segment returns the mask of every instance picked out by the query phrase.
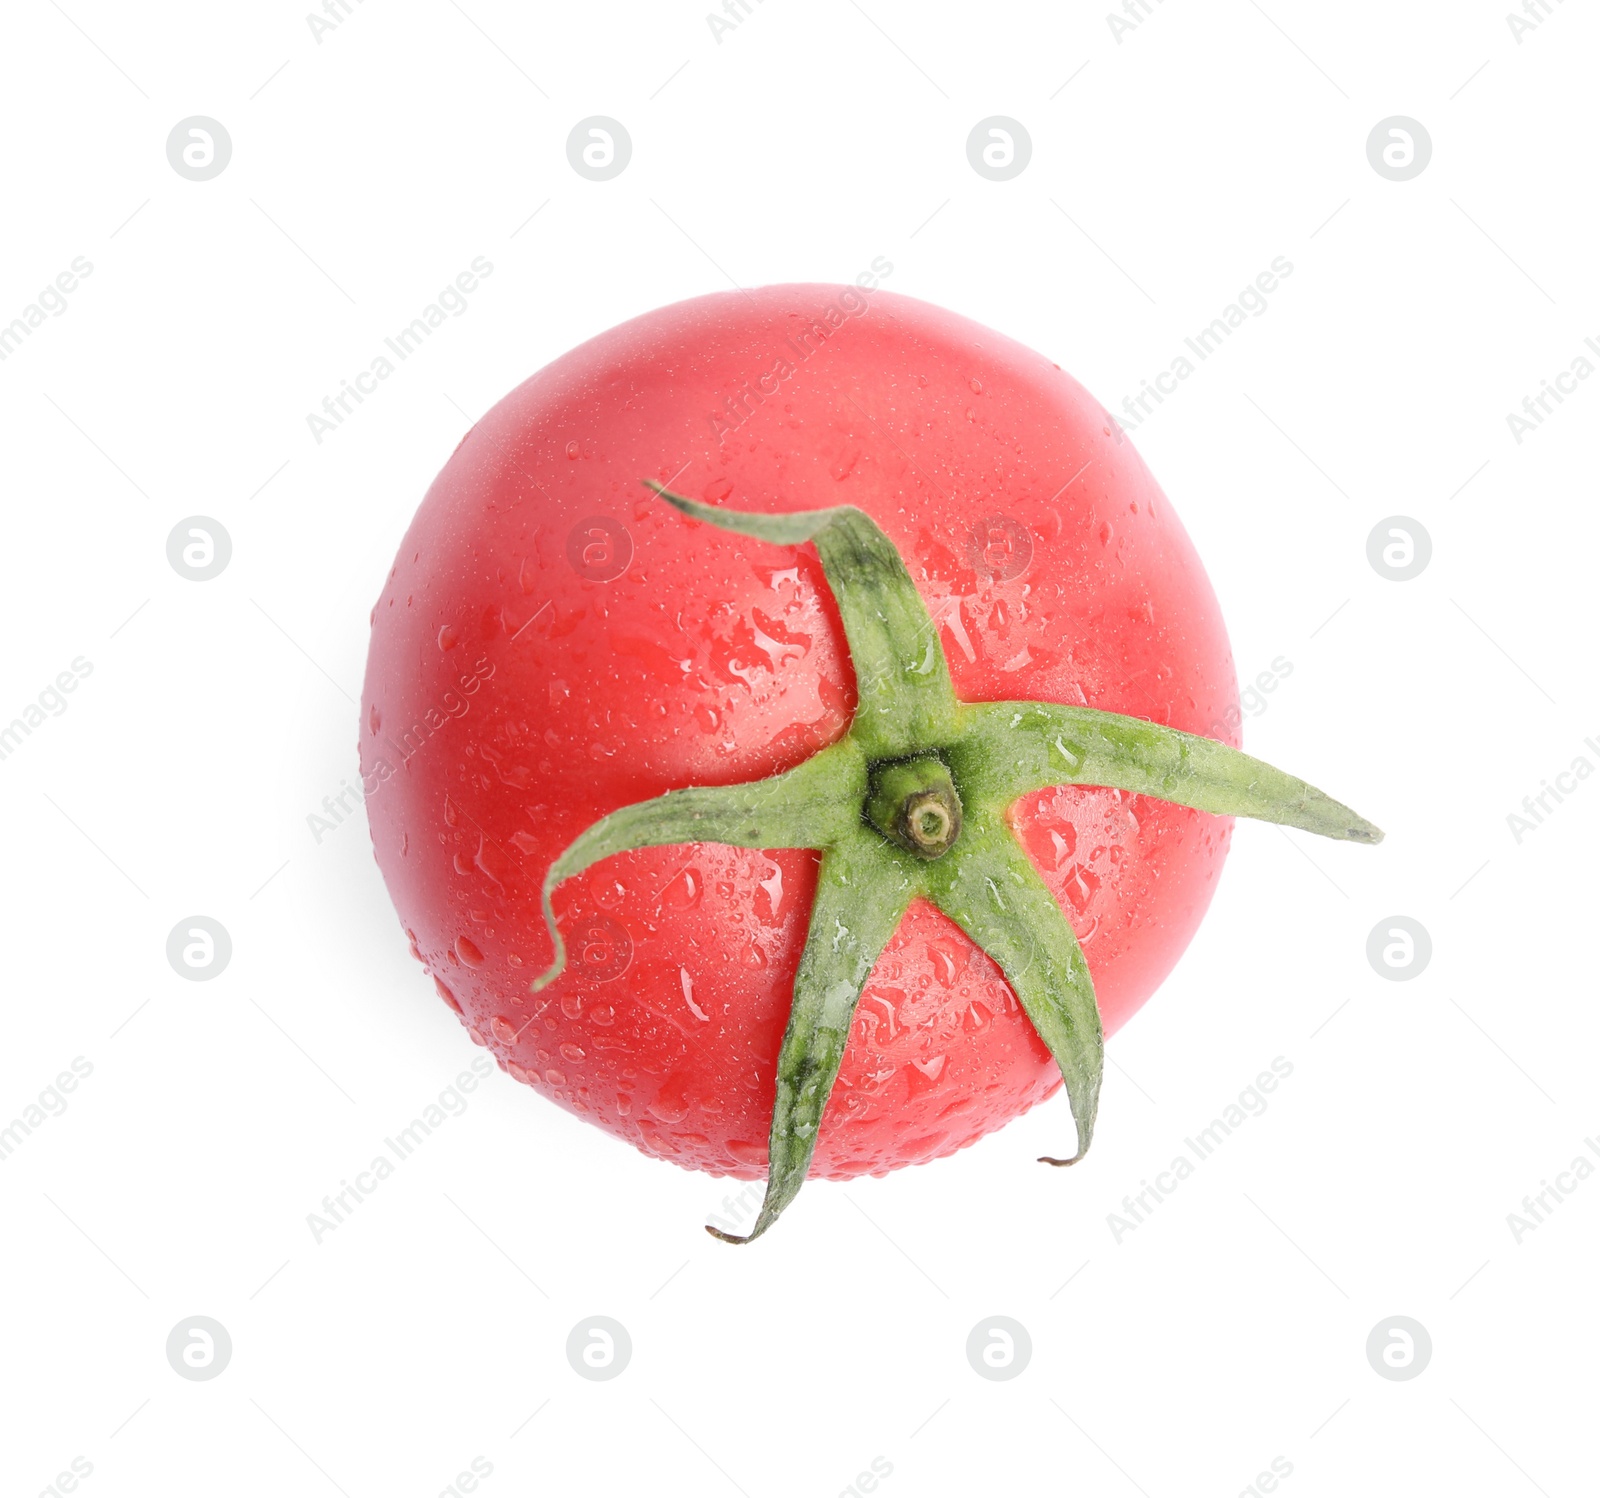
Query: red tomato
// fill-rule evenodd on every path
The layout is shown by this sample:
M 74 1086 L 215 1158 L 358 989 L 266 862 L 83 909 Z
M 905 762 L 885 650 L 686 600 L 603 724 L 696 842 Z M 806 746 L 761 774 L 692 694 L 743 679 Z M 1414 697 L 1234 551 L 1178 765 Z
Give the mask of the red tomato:
M 376 608 L 362 715 L 361 756 L 376 856 L 415 951 L 469 1031 L 514 1077 L 651 1154 L 720 1175 L 763 1175 L 777 1059 L 816 880 L 817 854 L 690 844 L 617 854 L 560 887 L 555 906 L 572 955 L 565 973 L 535 996 L 528 987 L 553 956 L 540 911 L 540 881 L 560 850 L 603 814 L 674 788 L 754 780 L 795 765 L 848 729 L 856 688 L 836 606 L 810 546 L 779 547 L 689 521 L 640 486 L 649 477 L 693 498 L 746 510 L 790 511 L 853 503 L 893 540 L 936 623 L 960 700 L 1038 699 L 1110 710 L 1237 744 L 1236 676 L 1216 599 L 1180 521 L 1124 433 L 1084 389 L 1047 359 L 959 316 L 883 290 L 796 285 L 707 296 L 635 318 L 558 359 L 506 397 L 470 431 L 426 494 Z M 810 1170 L 837 1179 L 932 1159 L 970 1144 L 1058 1089 L 1062 1078 L 994 963 L 932 905 L 914 903 L 865 987 Z M 1124 792 L 1070 786 L 1024 796 L 1009 818 L 1082 943 L 1107 1033 L 1126 1022 L 1174 966 L 1206 910 L 1227 849 L 1232 821 Z

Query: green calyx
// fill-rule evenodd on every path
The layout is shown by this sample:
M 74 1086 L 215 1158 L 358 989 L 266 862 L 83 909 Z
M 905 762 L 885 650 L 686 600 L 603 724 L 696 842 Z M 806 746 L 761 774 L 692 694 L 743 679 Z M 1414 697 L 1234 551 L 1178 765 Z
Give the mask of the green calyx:
M 729 1242 L 748 1242 L 765 1232 L 797 1194 L 806 1177 L 861 992 L 913 898 L 929 899 L 995 961 L 1062 1072 L 1078 1138 L 1074 1154 L 1045 1162 L 1067 1166 L 1082 1158 L 1092 1139 L 1104 1063 L 1101 1024 L 1087 964 L 1068 920 L 1004 818 L 1009 805 L 1027 793 L 1067 783 L 1116 788 L 1221 815 L 1257 818 L 1348 841 L 1377 844 L 1382 831 L 1308 784 L 1213 740 L 1098 709 L 1025 701 L 963 705 L 956 699 L 937 630 L 896 549 L 871 518 L 853 506 L 770 516 L 701 505 L 647 479 L 645 485 L 690 518 L 777 545 L 814 544 L 840 613 L 856 676 L 858 704 L 847 735 L 791 770 L 759 781 L 724 787 L 689 787 L 619 809 L 590 826 L 550 865 L 541 895 L 555 960 L 531 986 L 537 992 L 561 973 L 567 958 L 551 900 L 559 884 L 607 856 L 637 848 L 708 841 L 755 849 L 808 848 L 821 852 L 817 890 L 777 1069 L 765 1200 L 747 1238 L 706 1229 Z

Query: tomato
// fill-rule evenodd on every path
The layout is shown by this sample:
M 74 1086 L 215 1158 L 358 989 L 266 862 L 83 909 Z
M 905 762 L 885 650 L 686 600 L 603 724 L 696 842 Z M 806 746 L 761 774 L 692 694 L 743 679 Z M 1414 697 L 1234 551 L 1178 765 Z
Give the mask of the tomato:
M 566 969 L 533 992 L 556 954 L 541 911 L 541 888 L 559 854 L 607 814 L 688 787 L 731 787 L 795 769 L 852 731 L 859 688 L 841 611 L 849 586 L 809 544 L 780 544 L 688 518 L 641 479 L 723 510 L 774 515 L 852 505 L 899 555 L 942 650 L 959 704 L 1018 702 L 1102 710 L 1237 746 L 1238 688 L 1218 602 L 1178 517 L 1124 433 L 1087 392 L 1050 360 L 959 316 L 884 290 L 795 285 L 707 296 L 635 318 L 561 357 L 513 391 L 471 429 L 428 491 L 375 608 L 359 743 L 376 857 L 415 952 L 469 1032 L 513 1077 L 651 1155 L 723 1176 L 761 1177 L 768 1159 L 778 1061 L 818 883 L 819 854 L 810 847 L 746 847 L 690 839 L 603 856 L 554 888 L 553 911 L 569 948 Z M 798 1171 L 838 1179 L 926 1161 L 968 1146 L 1060 1088 L 1063 1074 L 998 963 L 930 899 L 917 896 L 897 921 L 854 1006 L 831 1094 Z M 1126 1023 L 1176 963 L 1208 907 L 1229 845 L 1230 819 L 1125 788 L 1063 783 L 1023 794 L 990 817 L 1013 834 L 1081 946 L 1106 1034 Z

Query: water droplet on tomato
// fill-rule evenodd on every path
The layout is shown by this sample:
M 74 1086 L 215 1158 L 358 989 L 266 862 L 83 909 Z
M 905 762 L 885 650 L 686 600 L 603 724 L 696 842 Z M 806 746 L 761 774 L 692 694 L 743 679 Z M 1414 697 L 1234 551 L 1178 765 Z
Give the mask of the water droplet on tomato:
M 370 706 L 368 719 L 370 732 L 375 736 L 380 731 L 382 720 L 379 706 L 375 703 Z
M 436 976 L 434 980 L 436 989 L 439 995 L 453 1011 L 459 1015 L 463 1014 L 462 1007 L 451 990 L 441 981 Z
M 960 947 L 951 942 L 935 939 L 928 942 L 928 950 L 934 978 L 943 986 L 949 989 L 966 967 L 970 956 L 970 948 Z
M 703 498 L 708 502 L 715 503 L 725 500 L 732 493 L 733 485 L 732 481 L 726 477 L 717 477 L 707 483 L 702 491 Z
M 699 904 L 703 891 L 703 881 L 699 870 L 691 866 L 683 869 L 669 882 L 662 894 L 662 902 L 679 909 L 689 909 Z
M 759 886 L 767 893 L 770 906 L 770 917 L 763 918 L 766 924 L 773 925 L 778 924 L 783 898 L 783 879 L 781 867 L 774 865 L 771 875 L 765 880 L 759 881 Z
M 580 457 L 581 451 L 579 442 L 575 440 L 569 440 L 566 445 L 565 449 L 566 457 L 570 460 L 575 460 Z
M 622 903 L 626 895 L 626 887 L 612 875 L 596 874 L 590 882 L 589 888 L 592 897 L 602 908 L 613 909 Z
M 462 962 L 472 967 L 482 966 L 484 962 L 484 954 L 474 941 L 464 934 L 456 940 L 455 949 Z
M 565 1060 L 572 1063 L 576 1063 L 585 1059 L 586 1054 L 582 1048 L 572 1043 L 565 1043 L 560 1046 L 560 1053 Z
M 1080 865 L 1074 865 L 1069 872 L 1065 887 L 1065 891 L 1070 903 L 1080 915 L 1085 914 L 1100 886 L 1100 880 L 1092 871 Z
M 981 394 L 983 390 L 983 386 L 979 380 L 974 377 L 969 380 L 969 385 L 972 391 L 976 394 Z
M 496 1039 L 507 1045 L 513 1044 L 517 1038 L 517 1029 L 508 1018 L 501 1016 L 495 1016 L 491 1022 L 491 1029 Z
M 437 639 L 439 648 L 443 651 L 448 651 L 454 648 L 458 640 L 458 632 L 453 625 L 447 624 L 441 627 Z
M 696 1002 L 694 994 L 693 978 L 686 968 L 680 967 L 680 986 L 686 1006 L 700 1022 L 709 1022 L 709 1016 Z
M 479 1046 L 487 1047 L 488 1043 L 487 1039 L 479 1030 L 474 1027 L 468 1027 L 468 1033 L 469 1037 L 473 1043 Z

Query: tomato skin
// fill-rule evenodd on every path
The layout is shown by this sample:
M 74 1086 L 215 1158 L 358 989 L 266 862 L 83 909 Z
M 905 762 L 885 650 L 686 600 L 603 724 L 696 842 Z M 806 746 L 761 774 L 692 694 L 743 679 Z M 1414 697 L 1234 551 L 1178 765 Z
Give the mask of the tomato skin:
M 804 284 L 714 295 L 660 309 L 590 340 L 520 385 L 471 429 L 427 493 L 375 609 L 359 742 L 376 856 L 413 947 L 465 1024 L 513 1076 L 651 1154 L 721 1175 L 763 1175 L 775 1066 L 815 884 L 816 854 L 703 845 L 642 850 L 608 859 L 559 889 L 554 904 L 573 951 L 567 972 L 534 997 L 527 986 L 551 959 L 538 893 L 551 859 L 601 815 L 673 788 L 753 780 L 790 767 L 847 730 L 855 697 L 850 660 L 831 595 L 810 549 L 771 546 L 686 520 L 640 486 L 648 476 L 693 497 L 750 510 L 860 505 L 893 539 L 936 621 L 961 700 L 1035 699 L 1088 704 L 1239 744 L 1236 680 L 1219 607 L 1186 533 L 1129 440 L 1089 394 L 1041 355 L 951 313 L 889 292 Z M 930 905 L 914 904 L 865 989 L 810 1173 L 839 1179 L 950 1154 L 1059 1088 L 1061 1078 L 993 962 Z M 1083 943 L 1108 1034 L 1127 1021 L 1173 967 L 1207 908 L 1228 846 L 1230 820 L 1112 790 L 1064 787 L 1023 798 L 1010 820 Z

